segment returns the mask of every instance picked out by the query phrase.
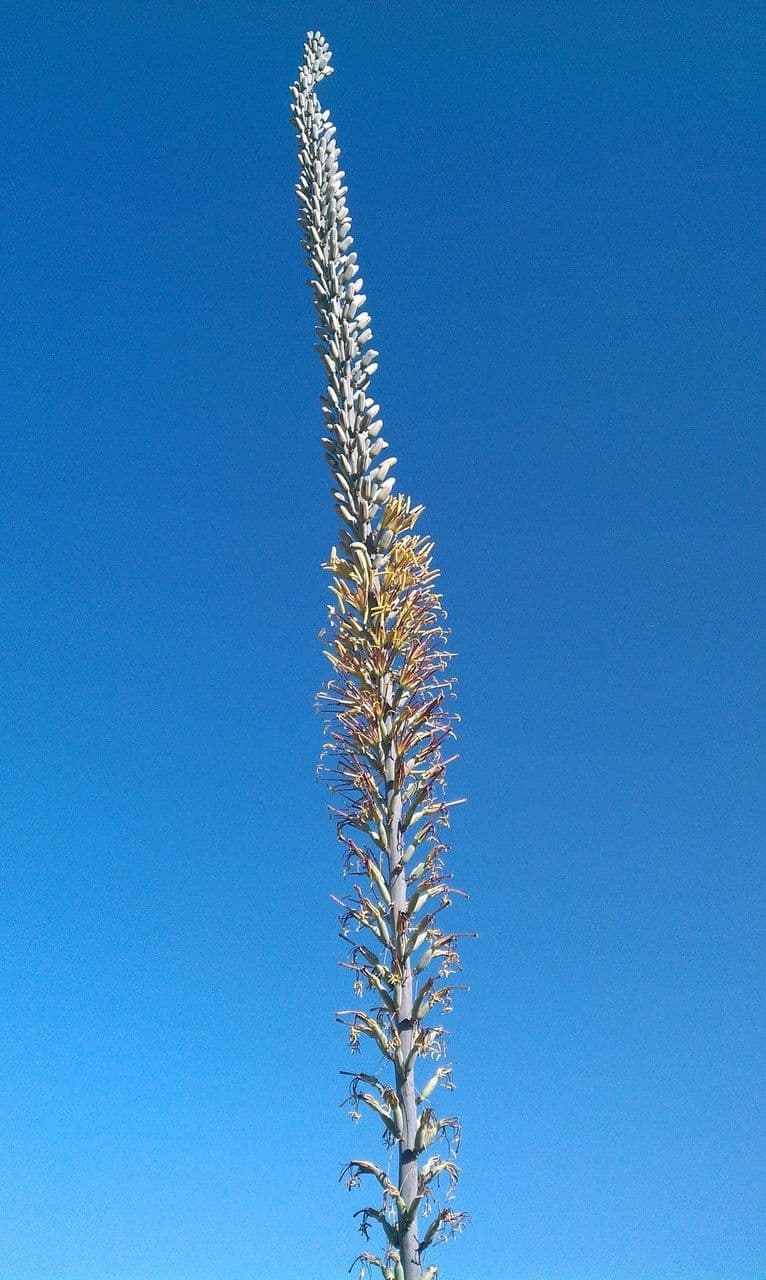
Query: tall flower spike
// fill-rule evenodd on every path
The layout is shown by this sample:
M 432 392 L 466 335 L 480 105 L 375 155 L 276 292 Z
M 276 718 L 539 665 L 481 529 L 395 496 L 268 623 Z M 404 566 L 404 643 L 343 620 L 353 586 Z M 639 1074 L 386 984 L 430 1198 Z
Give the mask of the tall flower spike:
M 459 1121 L 436 1114 L 431 1099 L 439 1088 L 452 1089 L 451 1068 L 443 1062 L 445 1034 L 440 1017 L 451 1009 L 459 935 L 444 928 L 441 915 L 456 894 L 444 865 L 450 804 L 444 799 L 445 743 L 454 735 L 445 704 L 454 683 L 445 675 L 449 654 L 431 541 L 412 532 L 422 509 L 396 493 L 378 407 L 368 390 L 378 362 L 353 242 L 335 130 L 315 88 L 332 70 L 330 49 L 320 33 L 309 32 L 297 81 L 292 87 L 292 111 L 299 144 L 299 218 L 318 318 L 317 346 L 328 380 L 322 403 L 326 432 L 323 442 L 333 481 L 333 499 L 341 521 L 340 554 L 333 548 L 327 567 L 332 575 L 328 658 L 334 673 L 319 695 L 326 714 L 325 771 L 337 800 L 333 807 L 352 890 L 338 902 L 355 992 L 367 1005 L 340 1013 L 353 1051 L 368 1043 L 378 1066 L 350 1073 L 349 1104 L 354 1119 L 370 1112 L 383 1127 L 386 1167 L 365 1159 L 352 1160 L 342 1174 L 351 1189 L 367 1180 L 378 1187 L 380 1201 L 357 1211 L 365 1241 L 374 1227 L 382 1233 L 381 1252 L 359 1254 L 360 1276 L 375 1267 L 385 1280 L 434 1280 L 437 1267 L 424 1261 L 430 1247 L 462 1228 L 464 1215 L 448 1206 L 458 1178 Z

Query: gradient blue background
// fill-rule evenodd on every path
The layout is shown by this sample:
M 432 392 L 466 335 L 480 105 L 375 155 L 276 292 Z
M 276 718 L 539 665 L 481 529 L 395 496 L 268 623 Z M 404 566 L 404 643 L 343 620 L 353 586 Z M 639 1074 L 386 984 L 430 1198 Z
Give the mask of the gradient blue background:
M 322 27 L 339 69 L 326 88 L 348 169 L 352 213 L 382 362 L 377 385 L 403 486 L 427 506 L 452 624 L 463 721 L 451 792 L 471 796 L 454 820 L 455 872 L 472 897 L 453 919 L 481 936 L 464 950 L 470 994 L 459 1000 L 451 1036 L 465 1135 L 461 1197 L 474 1225 L 440 1256 L 443 1280 L 753 1280 L 766 1278 L 764 1135 L 764 624 L 762 273 L 762 10 L 745 4 L 28 3 L 2 10 L 2 651 L 0 1272 L 5 1280 L 339 1280 L 360 1245 L 350 1214 L 362 1201 L 336 1184 L 346 1158 L 379 1150 L 376 1125 L 354 1129 L 339 1107 L 347 1048 L 332 1013 L 350 1000 L 330 894 L 340 889 L 339 852 L 314 773 L 322 733 L 311 700 L 326 671 L 317 640 L 327 596 L 320 564 L 336 534 L 319 441 L 320 372 L 296 224 L 294 146 L 286 106 L 306 27 Z

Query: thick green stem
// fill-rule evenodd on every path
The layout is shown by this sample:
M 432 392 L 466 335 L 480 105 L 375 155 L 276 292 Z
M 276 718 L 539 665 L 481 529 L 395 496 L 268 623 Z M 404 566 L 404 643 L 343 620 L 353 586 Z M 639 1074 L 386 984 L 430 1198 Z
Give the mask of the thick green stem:
M 414 1149 L 418 1122 L 413 1060 L 410 1055 L 413 1037 L 413 975 L 411 957 L 404 953 L 404 934 L 399 925 L 399 919 L 406 908 L 407 889 L 400 829 L 402 804 L 400 794 L 394 793 L 391 798 L 388 833 L 389 883 L 397 958 L 401 980 L 397 1025 L 402 1062 L 396 1066 L 396 1091 L 403 1121 L 399 1147 L 398 1189 L 407 1213 L 399 1213 L 400 1257 L 405 1280 L 421 1280 L 417 1212 L 411 1212 L 418 1193 L 418 1160 Z

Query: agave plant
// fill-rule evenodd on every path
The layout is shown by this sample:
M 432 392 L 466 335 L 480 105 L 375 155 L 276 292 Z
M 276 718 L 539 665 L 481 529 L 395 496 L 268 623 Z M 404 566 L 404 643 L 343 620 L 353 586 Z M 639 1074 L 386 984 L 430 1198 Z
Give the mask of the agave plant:
M 353 241 L 335 128 L 317 96 L 317 85 L 332 72 L 330 47 L 320 33 L 309 32 L 291 102 L 299 149 L 299 218 L 318 316 L 317 346 L 328 380 L 322 399 L 325 449 L 341 531 L 326 567 L 332 576 L 327 657 L 334 672 L 320 694 L 327 732 L 322 764 L 328 776 L 350 890 L 338 903 L 358 1007 L 337 1015 L 347 1027 L 351 1049 L 372 1048 L 370 1069 L 350 1072 L 348 1103 L 354 1120 L 369 1111 L 383 1124 L 383 1160 L 352 1159 L 341 1175 L 352 1190 L 364 1181 L 376 1189 L 376 1199 L 356 1213 L 364 1240 L 377 1228 L 382 1244 L 358 1255 L 362 1275 L 376 1268 L 385 1280 L 434 1280 L 438 1270 L 430 1261 L 431 1247 L 461 1229 L 465 1216 L 450 1206 L 458 1175 L 459 1121 L 436 1110 L 437 1090 L 453 1088 L 441 1016 L 451 1010 L 459 935 L 442 922 L 455 893 L 444 865 L 450 802 L 444 799 L 445 745 L 454 735 L 447 702 L 452 692 L 444 613 L 432 563 L 433 542 L 414 531 L 423 509 L 395 490 L 393 464 L 370 385 L 378 363 Z

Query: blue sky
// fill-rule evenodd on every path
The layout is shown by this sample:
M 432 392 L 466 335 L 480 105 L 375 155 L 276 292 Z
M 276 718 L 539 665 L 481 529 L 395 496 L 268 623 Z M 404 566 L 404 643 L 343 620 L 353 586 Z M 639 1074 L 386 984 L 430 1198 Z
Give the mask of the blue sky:
M 402 485 L 427 507 L 453 630 L 462 722 L 452 790 L 471 799 L 454 817 L 454 874 L 471 895 L 454 920 L 481 935 L 464 950 L 468 993 L 454 1012 L 452 1043 L 464 1137 L 461 1197 L 474 1225 L 440 1256 L 443 1280 L 762 1280 L 766 1275 L 764 1144 L 764 661 L 762 135 L 763 15 L 751 4 L 461 5 L 54 3 L 5 6 L 0 21 L 2 76 L 2 591 L 0 1117 L 0 1270 L 5 1280 L 322 1280 L 343 1276 L 359 1245 L 351 1215 L 360 1202 L 336 1183 L 345 1160 L 379 1149 L 374 1125 L 353 1128 L 340 1107 L 346 1043 L 332 1016 L 349 998 L 330 894 L 340 889 L 340 856 L 315 770 L 322 732 L 311 703 L 325 672 L 317 637 L 327 597 L 320 563 L 337 535 L 319 443 L 321 374 L 298 239 L 288 95 L 307 27 L 325 31 L 338 67 L 324 94 L 336 117 L 381 365 L 376 382 Z

